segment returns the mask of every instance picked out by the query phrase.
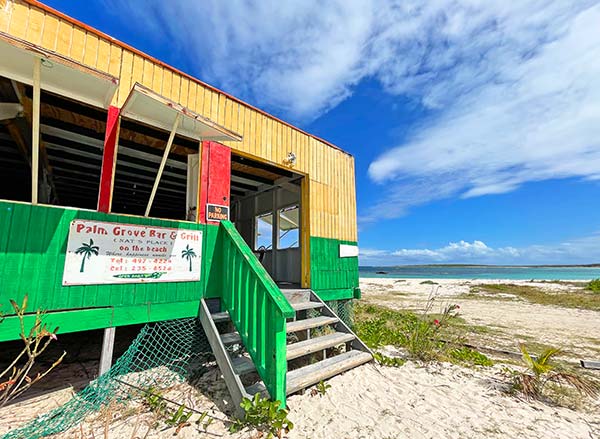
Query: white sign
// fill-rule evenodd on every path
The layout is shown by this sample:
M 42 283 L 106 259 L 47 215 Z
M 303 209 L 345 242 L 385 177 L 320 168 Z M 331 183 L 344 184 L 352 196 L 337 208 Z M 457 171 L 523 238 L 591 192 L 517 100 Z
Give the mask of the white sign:
M 73 220 L 70 225 L 63 277 L 63 285 L 78 285 L 159 282 L 195 281 L 200 280 L 201 267 L 202 231 L 82 220 Z
M 339 246 L 339 256 L 340 258 L 351 257 L 357 257 L 359 253 L 359 251 L 358 246 L 355 245 L 341 244 Z

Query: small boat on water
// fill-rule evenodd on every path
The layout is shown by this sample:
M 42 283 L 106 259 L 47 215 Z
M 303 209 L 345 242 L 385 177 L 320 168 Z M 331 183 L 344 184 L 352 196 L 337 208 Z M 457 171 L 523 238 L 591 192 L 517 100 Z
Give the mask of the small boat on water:
M 376 274 L 388 274 L 388 272 L 384 271 L 376 271 Z

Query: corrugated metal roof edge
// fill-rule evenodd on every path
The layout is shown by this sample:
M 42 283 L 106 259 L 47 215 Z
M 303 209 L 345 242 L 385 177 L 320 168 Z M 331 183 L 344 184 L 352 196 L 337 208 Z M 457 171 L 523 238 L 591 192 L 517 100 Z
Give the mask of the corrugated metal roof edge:
M 287 126 L 319 141 L 350 156 L 353 155 L 332 143 L 305 131 L 266 112 L 227 93 L 196 78 L 141 51 L 128 44 L 116 39 L 105 33 L 61 12 L 37 0 L 24 0 L 25 2 L 46 12 L 53 14 L 102 38 L 110 41 L 165 68 L 169 69 L 213 91 L 221 94 L 263 115 L 279 122 Z

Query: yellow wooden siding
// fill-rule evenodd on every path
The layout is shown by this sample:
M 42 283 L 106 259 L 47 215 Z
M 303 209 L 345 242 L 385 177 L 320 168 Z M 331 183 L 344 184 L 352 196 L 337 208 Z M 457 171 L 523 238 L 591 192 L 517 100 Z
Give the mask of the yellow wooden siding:
M 310 198 L 310 210 L 307 216 L 310 235 L 356 242 L 357 236 L 354 161 L 352 157 L 320 141 L 192 80 L 100 36 L 20 0 L 0 0 L 0 30 L 48 49 L 119 78 L 119 88 L 113 100 L 113 105 L 122 106 L 134 83 L 138 82 L 243 136 L 243 142 L 226 142 L 232 149 L 278 166 L 286 166 L 285 161 L 289 152 L 295 152 L 297 160 L 293 170 L 308 176 L 310 183 L 306 188 Z

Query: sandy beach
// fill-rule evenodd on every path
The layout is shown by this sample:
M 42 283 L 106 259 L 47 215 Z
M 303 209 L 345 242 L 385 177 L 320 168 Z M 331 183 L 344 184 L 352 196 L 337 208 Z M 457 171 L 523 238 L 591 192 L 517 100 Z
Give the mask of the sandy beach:
M 328 380 L 331 386 L 322 397 L 309 391 L 288 398 L 289 416 L 296 426 L 285 438 L 471 438 L 475 439 L 533 437 L 584 439 L 600 439 L 600 399 L 590 400 L 577 410 L 509 395 L 507 391 L 509 386 L 502 362 L 490 367 L 464 367 L 447 363 L 429 363 L 425 365 L 409 361 L 400 367 L 384 367 L 371 363 Z M 600 328 L 600 312 L 529 303 L 519 298 L 503 297 L 499 300 L 467 298 L 473 286 L 494 283 L 521 284 L 516 281 L 432 280 L 424 285 L 423 280 L 361 279 L 362 304 L 374 303 L 397 309 L 416 309 L 421 308 L 434 288 L 439 295 L 439 303 L 460 303 L 460 315 L 468 325 L 489 327 L 489 331 L 478 333 L 473 343 L 506 350 L 517 350 L 517 341 L 564 346 L 566 360 L 582 357 L 598 359 Z M 223 380 L 216 369 L 202 380 L 204 391 L 184 383 L 171 390 L 170 397 L 182 399 L 193 410 L 206 411 L 213 420 L 206 428 L 193 422 L 199 415 L 193 415 L 191 425 L 181 429 L 177 437 L 259 438 L 256 432 L 244 431 L 233 434 L 228 432 L 227 409 L 231 404 Z M 149 425 L 156 421 L 152 414 L 140 410 L 140 406 L 134 404 L 126 409 L 119 407 L 89 416 L 83 425 L 55 437 L 64 438 L 171 438 L 176 431 L 174 427 L 153 428 L 145 437 Z M 68 388 L 58 392 L 39 396 L 0 410 L 0 433 L 68 399 L 72 393 Z M 548 294 L 569 291 L 576 287 L 568 284 L 523 282 L 523 284 L 547 290 Z M 69 381 L 68 369 L 61 372 L 61 380 Z M 105 430 L 107 415 L 111 418 L 110 426 Z

